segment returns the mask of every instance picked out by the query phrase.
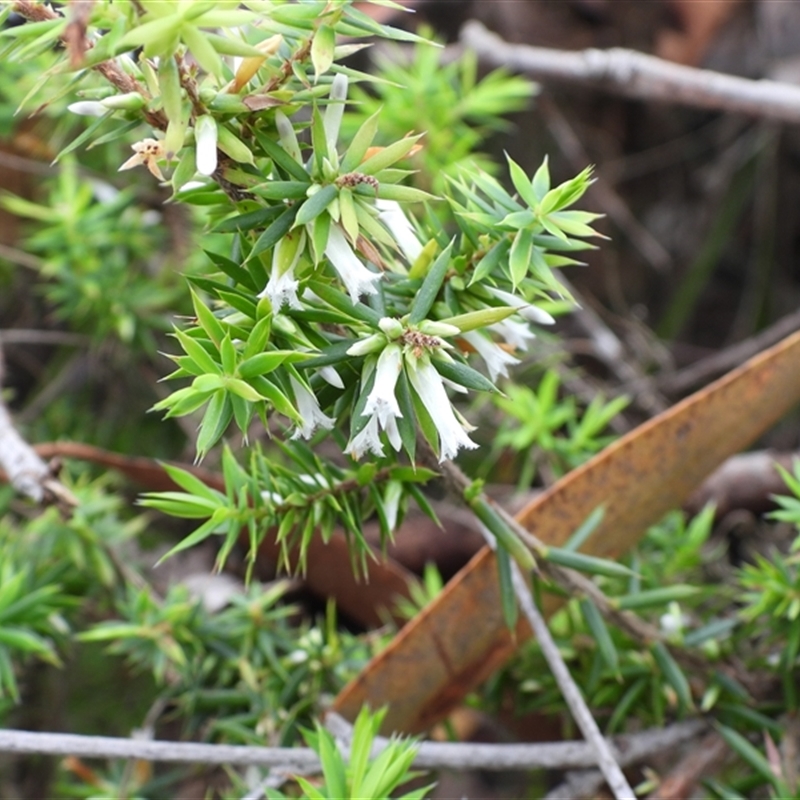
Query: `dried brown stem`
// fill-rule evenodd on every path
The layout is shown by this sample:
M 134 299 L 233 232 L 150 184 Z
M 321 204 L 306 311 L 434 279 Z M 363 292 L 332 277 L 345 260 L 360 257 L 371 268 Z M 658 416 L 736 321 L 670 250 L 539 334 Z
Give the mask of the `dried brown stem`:
M 524 72 L 535 78 L 567 81 L 653 102 L 674 103 L 740 113 L 792 123 L 800 123 L 800 87 L 769 80 L 751 80 L 708 70 L 684 66 L 635 51 L 619 48 L 606 50 L 592 49 L 576 52 L 512 44 L 505 41 L 475 20 L 466 23 L 461 32 L 461 43 L 473 50 L 486 63 Z

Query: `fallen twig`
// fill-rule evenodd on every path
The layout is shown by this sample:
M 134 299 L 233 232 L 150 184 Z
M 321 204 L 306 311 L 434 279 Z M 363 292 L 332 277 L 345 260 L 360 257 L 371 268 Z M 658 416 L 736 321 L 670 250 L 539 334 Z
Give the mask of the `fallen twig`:
M 182 742 L 12 730 L 0 730 L 0 752 L 116 759 L 135 759 L 155 762 L 225 764 L 312 772 L 319 769 L 319 759 L 313 750 L 306 748 L 280 748 Z M 414 763 L 415 767 L 423 769 L 454 768 L 502 771 L 509 769 L 578 769 L 595 766 L 596 759 L 591 746 L 583 740 L 528 744 L 497 744 L 421 742 Z M 605 740 L 622 765 L 629 765 L 694 738 L 707 729 L 706 722 L 696 719 L 669 726 Z M 327 724 L 337 738 L 344 738 L 349 725 L 336 715 L 328 714 Z M 379 752 L 390 740 L 378 737 Z
M 739 454 L 731 457 L 707 479 L 689 499 L 683 507 L 688 513 L 697 514 L 709 501 L 715 504 L 717 518 L 721 518 L 734 509 L 745 509 L 754 513 L 762 513 L 775 507 L 774 494 L 786 494 L 788 490 L 776 464 L 790 471 L 794 461 L 800 456 L 797 452 L 781 453 L 767 450 Z
M 537 609 L 527 582 L 517 564 L 511 562 L 512 581 L 517 600 L 537 639 L 563 697 L 576 723 L 593 750 L 598 766 L 614 796 L 618 800 L 629 800 L 636 797 L 627 781 L 607 741 L 603 736 L 580 691 L 572 678 L 544 619 L 541 612 Z
M 800 328 L 800 310 L 783 317 L 769 327 L 743 341 L 733 345 L 676 372 L 660 376 L 654 381 L 656 387 L 665 394 L 673 397 L 682 395 L 739 366 L 760 352 L 772 346 Z M 622 391 L 637 391 L 642 387 L 642 383 L 633 383 L 627 386 L 622 387 Z
M 728 746 L 716 732 L 712 732 L 705 737 L 679 761 L 655 791 L 649 795 L 647 800 L 686 800 L 692 793 L 703 776 L 718 769 L 722 764 L 728 751 Z
M 538 79 L 560 80 L 583 84 L 640 99 L 681 104 L 741 113 L 793 123 L 800 123 L 800 87 L 771 80 L 753 80 L 681 65 L 628 49 L 614 48 L 608 50 L 592 49 L 575 52 L 508 43 L 477 21 L 471 20 L 462 27 L 460 39 L 462 43 L 473 50 L 486 63 L 524 72 Z

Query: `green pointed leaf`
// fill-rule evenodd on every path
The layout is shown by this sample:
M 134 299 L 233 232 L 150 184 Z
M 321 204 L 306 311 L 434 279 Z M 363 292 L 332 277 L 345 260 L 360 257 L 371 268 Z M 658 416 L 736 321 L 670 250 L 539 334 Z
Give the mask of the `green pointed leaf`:
M 684 710 L 693 707 L 691 691 L 687 678 L 665 646 L 663 642 L 657 642 L 652 646 L 651 651 L 658 666 L 664 677 L 676 692 L 681 709 Z
M 359 225 L 352 190 L 348 188 L 342 188 L 339 192 L 339 205 L 341 217 L 341 223 L 350 241 L 355 243 L 359 234 Z
M 616 608 L 627 610 L 637 610 L 655 607 L 664 606 L 672 602 L 678 602 L 695 597 L 702 591 L 699 587 L 683 584 L 670 585 L 626 595 L 616 598 L 612 602 Z M 725 626 L 729 621 L 725 620 Z
M 186 470 L 170 464 L 162 463 L 161 465 L 164 470 L 176 484 L 190 494 L 204 498 L 217 505 L 224 500 L 224 496 L 219 492 L 213 489 L 206 484 L 199 478 Z
M 415 145 L 422 135 L 420 134 L 415 136 L 410 136 L 383 148 L 365 161 L 359 166 L 359 171 L 367 175 L 375 175 L 383 169 L 389 167 L 406 156 Z
M 548 161 L 548 157 L 546 156 L 534 176 L 532 182 L 532 186 L 534 194 L 538 203 L 542 200 L 550 189 L 550 179 Z
M 248 146 L 232 131 L 224 125 L 219 125 L 217 132 L 218 138 L 217 142 L 218 148 L 235 161 L 240 163 L 255 165 L 254 155 Z
M 313 220 L 327 208 L 338 195 L 338 188 L 333 184 L 329 184 L 321 188 L 301 205 L 296 215 L 294 223 L 294 227 L 305 225 Z
M 264 132 L 256 129 L 255 134 L 257 140 L 266 154 L 272 159 L 275 164 L 279 167 L 288 175 L 298 181 L 308 184 L 310 179 L 308 174 L 300 163 L 294 160 L 280 145 Z
M 278 200 L 303 199 L 307 197 L 308 190 L 312 184 L 307 181 L 279 181 L 275 180 L 264 183 L 258 185 L 253 188 L 253 193 L 268 200 Z
M 506 158 L 508 163 L 510 176 L 513 184 L 521 198 L 529 207 L 533 208 L 538 205 L 538 199 L 530 181 L 522 168 L 506 154 Z
M 368 149 L 371 145 L 378 130 L 378 122 L 380 111 L 379 109 L 365 121 L 354 136 L 341 162 L 340 168 L 341 174 L 345 174 L 354 171 L 361 163 Z
M 201 423 L 196 445 L 198 456 L 202 458 L 223 435 L 228 427 L 233 416 L 233 411 L 231 403 L 225 391 L 219 391 L 212 396 Z
M 315 72 L 314 82 L 317 83 L 320 76 L 326 73 L 330 68 L 334 60 L 335 38 L 335 31 L 331 26 L 324 24 L 317 29 L 314 37 L 311 49 L 311 57 Z
M 454 238 L 437 258 L 434 262 L 424 280 L 411 306 L 407 322 L 412 325 L 418 324 L 426 318 L 435 301 L 444 281 L 447 271 L 451 265 L 450 258 L 455 241 Z
M 617 651 L 604 620 L 597 607 L 589 598 L 583 598 L 580 602 L 580 608 L 585 621 L 603 659 L 610 670 L 616 674 L 619 669 L 619 659 Z
M 509 254 L 509 265 L 513 287 L 516 291 L 517 287 L 527 275 L 531 260 L 533 244 L 533 238 L 530 230 L 520 230 L 516 235 L 513 241 Z
M 436 369 L 443 377 L 469 389 L 493 393 L 498 393 L 499 391 L 495 385 L 487 378 L 479 372 L 465 364 L 456 361 L 450 362 L 440 359 L 433 358 L 432 362 Z
M 261 396 L 268 399 L 277 412 L 287 417 L 297 424 L 302 423 L 302 418 L 286 395 L 280 390 L 278 386 L 262 376 L 258 375 L 249 379 L 249 382 Z
M 206 35 L 193 25 L 186 23 L 180 28 L 180 36 L 187 45 L 198 64 L 208 73 L 221 80 L 223 73 L 223 65 L 221 57 L 206 37 Z
M 508 306 L 499 306 L 495 307 L 489 307 L 457 316 L 446 318 L 438 321 L 443 323 L 455 326 L 463 333 L 479 328 L 483 328 L 495 323 L 500 322 L 515 314 L 520 310 L 516 307 Z
M 222 374 L 221 366 L 217 363 L 200 343 L 180 330 L 175 330 L 174 335 L 177 338 L 184 350 L 192 359 L 204 372 L 212 374 Z
M 281 204 L 257 209 L 227 218 L 212 228 L 212 233 L 227 233 L 239 231 L 247 231 L 262 227 L 266 224 L 275 220 L 285 208 Z M 231 275 L 238 282 L 244 284 L 245 282 Z M 213 259 L 209 251 L 204 251 Z
M 221 324 L 208 307 L 204 304 L 193 290 L 190 290 L 193 305 L 198 322 L 214 344 L 219 347 L 220 344 L 225 336 L 224 330 Z
M 498 574 L 500 586 L 501 604 L 504 620 L 509 631 L 515 631 L 519 615 L 519 607 L 513 585 L 512 580 L 510 555 L 504 548 L 498 547 L 495 552 L 498 569 Z
M 624 565 L 614 561 L 554 547 L 548 547 L 543 555 L 547 560 L 566 567 L 590 574 L 602 575 L 610 577 L 622 577 L 627 578 L 634 575 L 633 571 Z
M 364 303 L 353 304 L 349 297 L 333 287 L 320 281 L 309 281 L 309 288 L 319 297 L 334 308 L 350 317 L 367 323 L 377 329 L 381 316 Z
M 256 242 L 247 260 L 251 261 L 263 252 L 270 249 L 291 230 L 299 207 L 295 205 L 289 207 L 276 219 L 270 225 L 261 235 Z
M 406 203 L 426 202 L 438 200 L 439 198 L 422 190 L 408 186 L 392 184 L 388 184 L 381 182 L 377 192 L 377 197 L 381 199 L 392 200 L 399 202 Z M 364 185 L 358 187 L 360 191 Z M 366 187 L 363 191 L 367 192 Z
M 498 265 L 505 259 L 509 252 L 510 248 L 510 243 L 504 238 L 492 246 L 490 250 L 481 259 L 477 264 L 468 285 L 471 286 L 475 283 L 480 283 L 487 277 L 494 272 Z
M 258 375 L 268 374 L 284 363 L 308 362 L 308 355 L 302 352 L 282 350 L 263 352 L 249 358 L 241 363 L 238 368 L 237 373 L 240 377 L 248 379 Z
M 578 551 L 589 538 L 603 520 L 605 512 L 605 506 L 601 504 L 592 511 L 586 519 L 570 537 L 563 546 L 563 550 Z M 554 391 L 558 388 L 554 384 Z

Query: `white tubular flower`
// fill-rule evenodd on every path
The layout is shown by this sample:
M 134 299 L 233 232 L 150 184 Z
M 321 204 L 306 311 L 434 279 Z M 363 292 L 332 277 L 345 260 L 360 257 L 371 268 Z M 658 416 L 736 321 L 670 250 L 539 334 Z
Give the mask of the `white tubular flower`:
M 314 394 L 302 384 L 290 375 L 290 382 L 297 404 L 297 409 L 302 419 L 301 423 L 293 435 L 292 439 L 302 438 L 309 439 L 318 427 L 329 430 L 334 426 L 336 421 L 323 413 Z
M 378 291 L 372 283 L 381 278 L 381 274 L 371 272 L 359 261 L 340 227 L 334 224 L 330 229 L 328 240 L 325 250 L 325 254 L 332 264 L 345 286 L 354 304 L 358 302 L 360 296 L 366 294 L 374 294 Z
M 202 115 L 196 120 L 195 127 L 196 159 L 196 168 L 199 173 L 206 176 L 211 176 L 217 168 L 217 126 L 215 120 L 209 115 Z
M 410 266 L 416 261 L 423 249 L 411 224 L 399 205 L 396 201 L 377 199 L 375 205 L 379 212 L 378 216 L 380 220 L 389 231 L 403 254 Z
M 360 458 L 365 452 L 369 451 L 380 457 L 384 456 L 383 446 L 379 436 L 381 429 L 385 431 L 392 446 L 396 451 L 400 450 L 402 443 L 396 419 L 402 417 L 395 395 L 395 389 L 402 365 L 402 348 L 396 344 L 390 344 L 384 348 L 378 359 L 373 387 L 367 399 L 362 415 L 371 417 L 366 425 L 349 443 L 346 452 L 356 459 Z
M 346 75 L 339 73 L 334 77 L 331 87 L 330 97 L 331 103 L 326 107 L 323 123 L 327 145 L 329 152 L 335 152 L 343 115 L 348 88 L 348 79 Z
M 388 420 L 402 416 L 395 395 L 395 389 L 402 365 L 402 351 L 399 345 L 391 344 L 385 347 L 378 359 L 373 388 L 368 398 L 362 415 L 371 415 L 377 417 L 382 428 L 386 429 Z
M 520 363 L 518 359 L 508 353 L 496 344 L 476 331 L 471 331 L 461 335 L 472 346 L 485 361 L 491 379 L 494 383 L 500 375 L 508 378 L 508 367 Z
M 535 334 L 530 330 L 528 324 L 508 319 L 489 326 L 489 329 L 495 332 L 505 340 L 507 344 L 518 350 L 527 351 L 529 342 L 536 338 Z
M 397 422 L 395 417 L 389 417 L 386 422 L 385 428 L 385 432 L 394 450 L 399 452 L 402 446 L 402 442 Z
M 298 309 L 302 308 L 297 297 L 297 291 L 299 283 L 294 277 L 294 271 L 292 266 L 287 271 L 278 275 L 274 269 L 265 289 L 257 296 L 260 298 L 265 296 L 269 297 L 274 312 L 278 312 L 284 304 L 288 305 L 292 308 Z
M 550 314 L 543 310 L 508 292 L 491 287 L 486 287 L 489 292 L 497 298 L 501 300 L 505 305 L 517 308 L 520 315 L 529 322 L 544 325 L 551 325 L 555 323 L 555 319 Z
M 383 445 L 379 435 L 378 418 L 373 416 L 369 420 L 364 428 L 349 442 L 347 447 L 344 452 L 355 460 L 359 460 L 366 452 L 372 452 L 376 457 L 384 457 Z
M 408 375 L 411 383 L 429 414 L 437 429 L 440 440 L 440 461 L 454 458 L 460 448 L 473 449 L 479 446 L 471 440 L 457 419 L 445 390 L 441 377 L 438 372 L 428 360 L 420 360 L 412 358 L 406 359 L 409 366 Z
M 294 275 L 294 270 L 304 249 L 305 239 L 305 231 L 286 235 L 274 248 L 270 278 L 265 288 L 257 297 L 267 296 L 271 302 L 274 313 L 278 313 L 284 304 L 296 309 L 302 308 L 297 296 L 297 291 L 299 284 Z

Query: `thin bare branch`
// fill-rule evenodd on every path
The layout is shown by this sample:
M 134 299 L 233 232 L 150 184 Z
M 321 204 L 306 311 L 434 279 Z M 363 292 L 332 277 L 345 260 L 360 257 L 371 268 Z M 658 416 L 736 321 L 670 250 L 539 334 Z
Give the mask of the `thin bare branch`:
M 10 730 L 0 730 L 0 753 L 33 753 L 60 756 L 70 755 L 87 758 L 132 759 L 157 762 L 223 764 L 261 767 L 294 772 L 314 772 L 320 768 L 316 752 L 307 748 L 278 748 L 194 743 Z M 413 765 L 421 769 L 480 769 L 502 771 L 509 769 L 578 769 L 595 766 L 596 759 L 591 746 L 582 740 L 531 744 L 489 744 L 422 742 Z M 621 764 L 630 765 L 696 737 L 708 729 L 704 721 L 696 719 L 669 726 L 605 740 Z M 330 714 L 325 722 L 337 738 L 346 738 L 350 726 L 340 717 Z M 379 737 L 379 752 L 390 740 Z
M 473 50 L 486 63 L 524 72 L 538 79 L 550 79 L 577 83 L 644 100 L 680 104 L 747 114 L 796 124 L 800 122 L 800 87 L 769 80 L 750 80 L 713 71 L 684 66 L 628 49 L 614 48 L 608 50 L 592 49 L 575 52 L 508 43 L 473 19 L 465 24 L 461 32 L 461 43 Z
M 691 749 L 674 767 L 654 792 L 649 795 L 647 800 L 685 800 L 693 795 L 698 783 L 704 776 L 717 771 L 723 765 L 725 758 L 729 751 L 727 745 L 720 735 L 715 732 L 711 732 L 699 742 L 697 747 Z
M 517 564 L 511 562 L 512 581 L 517 600 L 539 643 L 543 654 L 576 723 L 593 750 L 597 763 L 616 800 L 634 800 L 635 795 L 623 773 L 608 742 L 603 736 L 582 695 L 571 675 L 541 613 L 536 606 L 527 582 Z
M 800 328 L 800 311 L 796 311 L 783 317 L 757 334 L 715 353 L 676 372 L 662 375 L 653 380 L 649 379 L 648 383 L 654 383 L 656 388 L 665 394 L 673 397 L 685 394 L 735 368 L 765 349 L 777 343 Z M 622 387 L 622 391 L 639 391 L 643 383 L 635 382 Z

